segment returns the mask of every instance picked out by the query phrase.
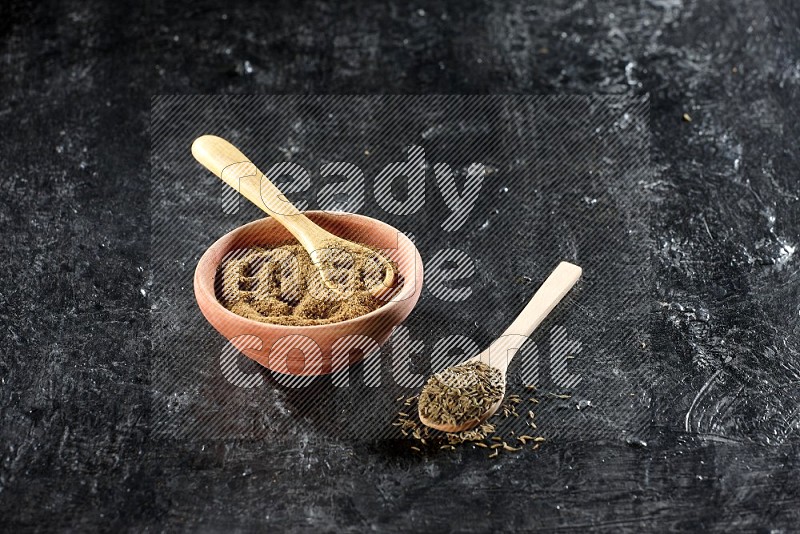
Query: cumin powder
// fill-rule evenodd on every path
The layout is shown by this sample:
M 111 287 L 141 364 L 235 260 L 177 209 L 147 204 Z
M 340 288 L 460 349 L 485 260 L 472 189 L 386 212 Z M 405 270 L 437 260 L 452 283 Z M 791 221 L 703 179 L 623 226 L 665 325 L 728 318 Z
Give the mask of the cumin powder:
M 382 306 L 386 301 L 373 296 L 369 289 L 381 283 L 385 276 L 384 261 L 377 251 L 343 247 L 339 244 L 319 251 L 323 269 L 336 284 L 336 289 L 328 288 L 306 250 L 300 244 L 290 243 L 273 248 L 253 247 L 236 251 L 221 263 L 218 269 L 216 286 L 217 298 L 226 309 L 246 318 L 267 323 L 296 326 L 321 325 L 343 321 L 364 315 Z

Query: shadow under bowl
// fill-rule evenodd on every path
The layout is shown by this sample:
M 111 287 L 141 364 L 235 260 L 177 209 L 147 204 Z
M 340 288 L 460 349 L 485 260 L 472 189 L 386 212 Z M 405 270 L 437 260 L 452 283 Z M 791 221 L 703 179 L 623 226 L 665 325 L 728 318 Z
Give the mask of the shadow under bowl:
M 324 325 L 302 326 L 290 326 L 265 323 L 242 317 L 228 310 L 219 302 L 216 291 L 217 272 L 221 262 L 233 252 L 255 246 L 272 247 L 294 240 L 290 233 L 274 219 L 269 217 L 246 224 L 228 233 L 211 245 L 199 260 L 194 277 L 194 289 L 197 302 L 203 314 L 212 326 L 243 354 L 269 369 L 284 374 L 300 376 L 324 375 L 338 371 L 371 355 L 389 338 L 393 329 L 407 318 L 419 299 L 423 281 L 423 267 L 419 252 L 408 237 L 390 225 L 362 215 L 316 211 L 304 212 L 313 222 L 330 232 L 345 239 L 378 248 L 387 257 L 395 262 L 403 285 L 383 306 L 365 315 L 344 321 Z

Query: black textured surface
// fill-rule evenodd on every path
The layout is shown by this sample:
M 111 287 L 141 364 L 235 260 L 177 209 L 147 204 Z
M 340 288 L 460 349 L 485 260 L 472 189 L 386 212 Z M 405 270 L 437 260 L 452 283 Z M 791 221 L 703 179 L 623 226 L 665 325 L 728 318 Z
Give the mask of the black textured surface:
M 800 518 L 800 373 L 798 285 L 800 226 L 797 149 L 800 85 L 800 11 L 795 2 L 711 2 L 652 0 L 629 7 L 621 2 L 546 2 L 533 8 L 518 2 L 380 6 L 289 2 L 256 8 L 165 3 L 4 3 L 0 10 L 2 81 L 0 157 L 4 163 L 0 209 L 3 231 L 0 288 L 0 524 L 6 530 L 98 527 L 316 530 L 586 530 L 794 530 Z M 349 444 L 306 436 L 293 444 L 238 440 L 189 444 L 153 436 L 149 302 L 140 290 L 147 287 L 149 247 L 149 123 L 151 94 L 183 92 L 372 93 L 650 93 L 654 178 L 647 186 L 652 204 L 653 273 L 649 336 L 657 379 L 635 385 L 653 401 L 652 438 L 550 442 L 538 452 L 492 461 L 473 449 L 423 459 L 383 443 Z
M 652 180 L 649 156 L 649 100 L 615 95 L 597 96 L 316 96 L 177 96 L 155 97 L 151 124 L 152 150 L 151 282 L 146 289 L 152 309 L 152 349 L 151 386 L 156 393 L 151 410 L 155 433 L 194 440 L 231 437 L 296 441 L 303 435 L 360 441 L 402 438 L 400 430 L 390 424 L 402 405 L 395 399 L 416 394 L 427 376 L 478 353 L 504 331 L 553 268 L 562 260 L 579 264 L 585 271 L 580 283 L 522 347 L 509 368 L 508 393 L 531 397 L 524 385 L 536 385 L 543 400 L 558 400 L 535 406 L 537 425 L 548 439 L 647 437 L 652 401 L 636 385 L 652 379 L 653 361 L 647 344 L 651 286 L 648 186 Z M 377 355 L 332 377 L 292 384 L 292 379 L 262 370 L 240 355 L 232 360 L 261 385 L 244 389 L 226 379 L 221 360 L 227 342 L 200 315 L 191 286 L 195 266 L 210 243 L 231 230 L 263 215 L 246 200 L 222 209 L 230 189 L 194 160 L 188 149 L 195 138 L 207 132 L 220 133 L 242 148 L 295 201 L 310 209 L 326 209 L 322 187 L 338 177 L 322 176 L 321 163 L 340 160 L 359 167 L 364 178 L 350 181 L 349 192 L 359 191 L 364 201 L 352 208 L 413 235 L 425 266 L 425 286 L 413 313 Z M 408 160 L 409 144 L 416 147 L 429 168 L 403 212 L 387 206 L 376 176 L 388 165 Z M 436 166 L 448 165 L 461 177 L 477 162 L 486 169 L 472 207 L 459 209 L 459 227 L 449 225 L 453 198 Z M 471 267 L 462 281 L 440 283 L 444 257 L 459 257 Z M 289 193 L 291 181 L 270 166 L 288 161 L 308 172 L 308 183 Z M 530 431 L 525 418 L 503 422 L 502 435 Z M 554 399 L 551 392 L 570 393 L 571 399 Z M 576 410 L 580 403 L 595 403 L 595 409 Z M 234 335 L 253 335 L 245 328 Z

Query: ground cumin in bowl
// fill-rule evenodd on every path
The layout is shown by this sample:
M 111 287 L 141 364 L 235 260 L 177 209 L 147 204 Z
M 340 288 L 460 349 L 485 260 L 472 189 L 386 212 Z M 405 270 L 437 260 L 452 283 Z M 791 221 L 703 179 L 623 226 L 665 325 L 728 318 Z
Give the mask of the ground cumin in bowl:
M 319 375 L 331 373 L 350 365 L 375 352 L 388 338 L 392 330 L 406 318 L 419 299 L 423 280 L 422 262 L 416 247 L 402 232 L 383 222 L 360 215 L 311 211 L 304 213 L 316 224 L 336 235 L 379 251 L 396 266 L 400 285 L 395 292 L 378 300 L 365 289 L 379 274 L 370 258 L 360 258 L 334 251 L 329 256 L 332 268 L 338 269 L 345 291 L 339 293 L 339 300 L 325 300 L 325 292 L 308 270 L 310 259 L 284 227 L 270 217 L 239 227 L 218 240 L 201 257 L 195 272 L 194 287 L 198 304 L 205 318 L 238 350 L 271 370 L 292 375 Z
M 347 248 L 337 244 L 318 251 L 329 279 L 336 280 L 337 286 L 335 290 L 327 286 L 306 250 L 294 241 L 276 247 L 260 246 L 235 250 L 220 264 L 215 285 L 217 298 L 224 307 L 240 316 L 262 322 L 292 326 L 309 326 L 335 323 L 359 317 L 379 308 L 391 298 L 378 298 L 370 289 L 383 283 L 386 272 L 379 250 Z M 402 291 L 403 281 L 398 280 L 393 292 Z

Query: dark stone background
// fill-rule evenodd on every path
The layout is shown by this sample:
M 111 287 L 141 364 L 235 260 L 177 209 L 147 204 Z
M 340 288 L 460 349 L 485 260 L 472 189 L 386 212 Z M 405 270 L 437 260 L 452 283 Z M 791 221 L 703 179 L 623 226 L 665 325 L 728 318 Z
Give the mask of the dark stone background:
M 196 2 L 3 2 L 0 8 L 0 78 L 2 267 L 0 285 L 0 525 L 6 531 L 105 528 L 363 531 L 368 530 L 641 530 L 792 531 L 800 520 L 800 316 L 796 246 L 800 241 L 797 140 L 800 133 L 800 6 L 795 2 L 711 2 L 652 0 L 631 5 L 621 2 L 437 2 L 429 5 L 285 2 L 253 8 L 227 1 L 221 8 Z M 311 440 L 294 445 L 243 441 L 188 445 L 151 436 L 149 303 L 139 290 L 147 284 L 149 245 L 149 119 L 151 94 L 188 92 L 275 93 L 651 93 L 652 157 L 656 174 L 652 187 L 653 288 L 650 336 L 658 379 L 639 385 L 644 393 L 662 401 L 652 413 L 652 439 L 547 443 L 540 451 L 492 462 L 470 451 L 428 458 L 387 453 L 379 443 L 352 445 Z
M 654 401 L 638 383 L 653 381 L 654 359 L 648 345 L 652 284 L 649 187 L 653 184 L 650 157 L 648 99 L 616 95 L 403 95 L 399 96 L 285 95 L 170 95 L 154 98 L 151 117 L 151 259 L 146 291 L 151 311 L 150 387 L 152 392 L 150 437 L 165 436 L 204 443 L 210 438 L 283 440 L 289 447 L 304 439 L 351 441 L 403 440 L 400 430 L 391 424 L 399 411 L 410 412 L 396 398 L 415 395 L 426 376 L 480 352 L 509 325 L 560 260 L 574 261 L 585 270 L 580 282 L 537 329 L 508 368 L 507 393 L 531 397 L 522 384 L 535 384 L 542 403 L 519 410 L 526 418 L 529 407 L 536 410 L 537 430 L 552 440 L 647 437 Z M 223 135 L 249 155 L 292 200 L 318 210 L 321 184 L 332 181 L 319 172 L 321 161 L 345 160 L 362 168 L 364 201 L 357 211 L 413 234 L 425 268 L 425 286 L 413 312 L 403 324 L 406 344 L 397 332 L 376 355 L 344 372 L 289 387 L 286 380 L 241 356 L 234 357 L 236 367 L 265 381 L 255 388 L 238 388 L 225 379 L 220 358 L 228 342 L 200 314 L 192 288 L 194 269 L 211 242 L 237 227 L 264 216 L 261 211 L 197 163 L 189 149 L 194 139 L 210 131 Z M 374 178 L 387 165 L 406 158 L 409 143 L 423 148 L 428 166 L 445 161 L 459 172 L 476 160 L 492 168 L 461 228 L 446 231 L 441 227 L 449 212 L 431 168 L 424 181 L 424 203 L 415 202 L 413 214 L 394 214 L 378 206 Z M 471 291 L 470 297 L 457 302 L 436 297 L 436 255 L 445 249 L 460 251 L 473 261 L 476 272 L 457 286 Z M 308 190 L 290 192 L 290 181 L 268 168 L 287 159 L 311 173 Z M 525 418 L 494 418 L 502 436 L 531 430 Z M 241 207 L 233 213 L 221 209 L 229 190 Z M 473 348 L 451 346 L 453 334 L 471 340 Z M 562 361 L 572 380 L 560 380 L 559 355 L 574 358 Z M 551 396 L 553 392 L 569 392 L 570 400 Z M 592 402 L 597 408 L 577 410 L 580 403 Z M 437 445 L 424 454 L 443 453 Z

